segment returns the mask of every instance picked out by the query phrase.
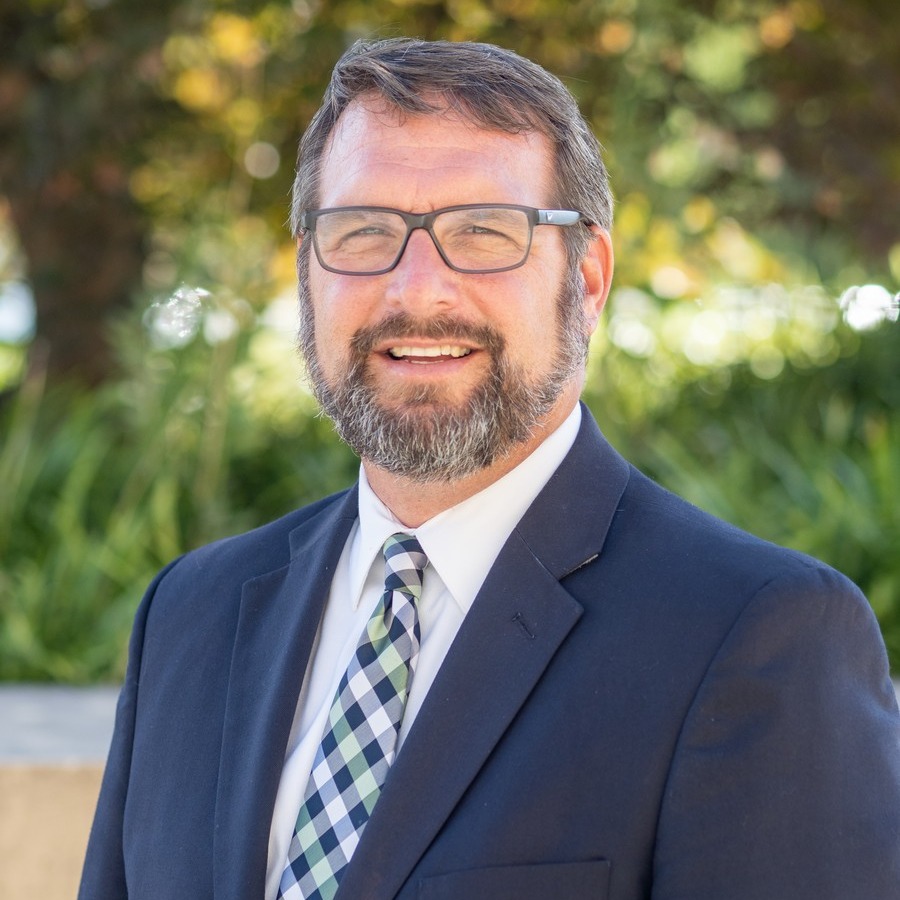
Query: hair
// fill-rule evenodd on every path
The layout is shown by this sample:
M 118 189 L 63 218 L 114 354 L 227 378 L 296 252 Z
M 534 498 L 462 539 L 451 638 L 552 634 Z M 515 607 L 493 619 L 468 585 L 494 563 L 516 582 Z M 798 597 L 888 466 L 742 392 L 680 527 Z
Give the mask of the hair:
M 379 97 L 406 115 L 430 115 L 452 110 L 481 127 L 513 134 L 536 132 L 548 137 L 555 154 L 553 206 L 579 210 L 587 219 L 609 231 L 612 224 L 612 198 L 600 146 L 580 112 L 574 98 L 560 80 L 535 63 L 511 51 L 490 44 L 397 38 L 373 42 L 357 41 L 338 60 L 322 102 L 300 141 L 291 212 L 291 232 L 297 236 L 301 212 L 317 205 L 323 152 L 341 114 L 352 102 L 368 96 Z M 590 234 L 584 228 L 565 228 L 563 233 L 570 265 L 579 263 L 587 249 Z

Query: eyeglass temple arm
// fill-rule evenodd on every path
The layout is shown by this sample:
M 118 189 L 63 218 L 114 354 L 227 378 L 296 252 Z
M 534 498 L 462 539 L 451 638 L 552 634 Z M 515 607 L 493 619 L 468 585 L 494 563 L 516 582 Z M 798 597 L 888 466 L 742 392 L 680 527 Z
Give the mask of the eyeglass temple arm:
M 592 223 L 579 212 L 571 210 L 547 209 L 537 210 L 537 220 L 536 224 L 541 225 L 570 226 L 578 224 L 582 222 L 588 226 Z

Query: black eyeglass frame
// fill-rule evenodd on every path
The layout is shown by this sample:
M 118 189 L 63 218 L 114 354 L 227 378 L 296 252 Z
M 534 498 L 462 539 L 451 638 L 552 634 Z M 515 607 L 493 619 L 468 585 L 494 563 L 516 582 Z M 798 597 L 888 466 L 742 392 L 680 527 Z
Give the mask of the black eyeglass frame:
M 402 259 L 412 232 L 421 228 L 427 232 L 443 261 L 451 270 L 464 274 L 492 274 L 513 270 L 524 265 L 530 253 L 534 227 L 540 225 L 567 227 L 583 224 L 588 227 L 593 223 L 580 212 L 574 210 L 556 209 L 541 209 L 514 204 L 492 203 L 479 203 L 445 207 L 421 214 L 411 213 L 393 208 L 374 206 L 351 206 L 306 210 L 300 214 L 299 231 L 312 234 L 314 251 L 320 267 L 335 274 L 368 276 L 385 274 L 395 269 Z M 437 217 L 444 213 L 469 209 L 504 209 L 519 210 L 525 214 L 529 224 L 528 240 L 521 261 L 504 267 L 485 269 L 481 268 L 473 269 L 456 266 L 449 260 L 434 231 L 433 224 Z M 354 212 L 359 211 L 383 212 L 398 215 L 406 224 L 406 234 L 392 263 L 388 266 L 377 270 L 357 272 L 335 268 L 325 263 L 320 252 L 316 235 L 316 221 L 321 215 L 337 212 Z

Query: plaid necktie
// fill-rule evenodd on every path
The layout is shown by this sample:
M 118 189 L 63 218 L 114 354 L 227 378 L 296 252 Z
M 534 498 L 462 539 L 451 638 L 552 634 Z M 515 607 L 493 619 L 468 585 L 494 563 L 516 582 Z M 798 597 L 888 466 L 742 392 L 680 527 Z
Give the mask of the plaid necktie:
M 339 685 L 329 715 L 328 725 L 315 757 L 278 894 L 279 900 L 327 900 L 335 895 L 340 880 L 378 798 L 394 754 L 402 716 L 419 649 L 420 632 L 416 602 L 421 597 L 422 573 L 428 561 L 415 537 L 400 533 L 388 538 L 384 546 L 385 566 L 385 590 L 359 641 L 357 649 Z

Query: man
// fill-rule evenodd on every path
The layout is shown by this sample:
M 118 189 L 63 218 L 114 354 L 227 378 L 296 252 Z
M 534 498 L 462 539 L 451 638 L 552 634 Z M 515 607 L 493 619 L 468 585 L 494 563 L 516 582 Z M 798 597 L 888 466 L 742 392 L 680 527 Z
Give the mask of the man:
M 579 400 L 587 343 L 605 303 L 612 271 L 610 197 L 598 147 L 564 86 L 537 66 L 495 46 L 392 40 L 352 48 L 338 63 L 324 103 L 301 142 L 292 221 L 299 246 L 301 341 L 316 395 L 344 438 L 362 457 L 359 485 L 262 528 L 188 554 L 159 574 L 138 611 L 127 677 L 81 886 L 83 898 L 162 898 L 526 898 L 884 900 L 900 896 L 900 720 L 876 623 L 863 597 L 845 578 L 812 559 L 764 543 L 704 514 L 645 479 L 608 446 Z

